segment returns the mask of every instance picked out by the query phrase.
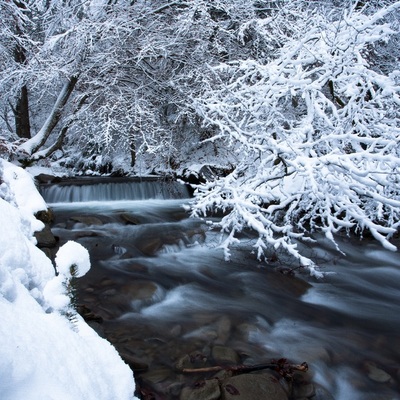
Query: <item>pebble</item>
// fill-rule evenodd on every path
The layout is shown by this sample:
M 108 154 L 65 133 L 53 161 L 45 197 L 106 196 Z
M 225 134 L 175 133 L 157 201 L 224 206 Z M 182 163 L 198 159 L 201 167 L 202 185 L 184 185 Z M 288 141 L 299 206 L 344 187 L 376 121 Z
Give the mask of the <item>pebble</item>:
M 216 362 L 217 363 L 231 364 L 235 364 L 239 363 L 239 357 L 237 353 L 234 349 L 228 347 L 217 345 L 212 348 L 212 356 Z
M 376 366 L 377 365 L 372 362 L 365 362 L 365 366 L 367 370 L 368 377 L 375 382 L 381 383 L 385 383 L 390 381 L 392 378 L 389 374 L 380 368 Z

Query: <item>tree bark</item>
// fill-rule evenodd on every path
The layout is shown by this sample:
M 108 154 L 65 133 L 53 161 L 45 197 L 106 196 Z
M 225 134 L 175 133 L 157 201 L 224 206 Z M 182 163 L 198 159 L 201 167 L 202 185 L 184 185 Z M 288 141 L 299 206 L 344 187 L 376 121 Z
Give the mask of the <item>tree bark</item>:
M 31 138 L 30 126 L 29 107 L 28 89 L 26 84 L 21 87 L 20 92 L 17 99 L 15 108 L 13 110 L 15 121 L 15 130 L 18 137 L 23 138 Z M 22 65 L 26 64 L 26 55 L 25 50 L 20 44 L 16 44 L 14 51 L 14 58 L 16 62 Z M 23 35 L 18 25 L 16 27 L 16 31 L 18 35 Z M 25 8 L 22 4 L 16 3 L 20 8 Z
M 38 151 L 46 142 L 48 138 L 60 120 L 61 118 L 63 109 L 67 103 L 70 96 L 78 80 L 78 76 L 72 76 L 64 85 L 62 89 L 59 94 L 54 106 L 44 124 L 38 133 L 30 139 L 20 146 L 20 149 L 31 155 Z
M 14 110 L 15 125 L 15 129 L 17 136 L 21 138 L 25 138 L 29 139 L 31 136 L 30 122 L 29 111 L 29 106 L 28 89 L 26 85 L 23 85 L 20 91 L 20 94 L 17 100 L 16 106 Z
M 36 153 L 33 158 L 35 160 L 39 160 L 48 157 L 58 150 L 62 149 L 63 142 L 68 130 L 76 118 L 71 117 L 63 128 L 61 129 L 57 139 L 51 146 Z M 84 95 L 81 99 L 73 114 L 77 114 L 82 107 L 89 95 Z

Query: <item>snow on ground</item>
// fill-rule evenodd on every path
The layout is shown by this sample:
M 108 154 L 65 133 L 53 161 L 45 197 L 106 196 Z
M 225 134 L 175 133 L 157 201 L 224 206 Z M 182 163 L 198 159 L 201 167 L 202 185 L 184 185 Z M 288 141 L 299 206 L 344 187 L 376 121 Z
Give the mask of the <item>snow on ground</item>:
M 58 284 L 59 292 L 54 293 L 54 284 L 57 280 L 67 282 L 69 278 L 67 265 L 77 264 L 79 276 L 88 270 L 88 258 L 83 248 L 71 243 L 59 254 L 57 263 L 62 271 L 56 278 L 54 269 L 49 259 L 36 246 L 32 235 L 34 230 L 43 227 L 32 215 L 36 212 L 47 207 L 37 191 L 30 175 L 22 169 L 0 159 L 0 376 L 0 399 L 5 400 L 75 400 L 79 399 L 108 400 L 136 399 L 133 394 L 135 386 L 132 372 L 109 343 L 100 337 L 77 315 L 71 320 L 67 319 L 63 313 L 70 305 L 56 300 L 66 296 L 65 286 Z

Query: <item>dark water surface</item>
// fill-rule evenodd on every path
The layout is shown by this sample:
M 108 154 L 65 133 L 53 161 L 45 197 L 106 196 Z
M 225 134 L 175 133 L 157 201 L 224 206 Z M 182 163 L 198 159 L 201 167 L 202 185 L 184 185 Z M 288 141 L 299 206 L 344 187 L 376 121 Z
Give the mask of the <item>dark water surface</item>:
M 191 380 L 177 373 L 175 369 L 189 358 L 206 357 L 213 363 L 214 349 L 219 346 L 237 356 L 237 363 L 257 364 L 284 357 L 295 363 L 308 362 L 310 379 L 339 400 L 371 399 L 400 399 L 400 254 L 385 250 L 375 243 L 341 238 L 340 242 L 346 257 L 321 240 L 311 251 L 327 275 L 318 281 L 302 272 L 296 277 L 281 274 L 282 261 L 276 260 L 269 265 L 259 263 L 250 252 L 252 243 L 249 237 L 240 246 L 232 251 L 232 261 L 226 263 L 219 245 L 220 233 L 210 230 L 207 223 L 189 217 L 183 206 L 188 203 L 188 194 L 182 185 L 176 184 L 121 182 L 117 185 L 108 182 L 102 185 L 55 185 L 43 187 L 42 194 L 56 214 L 52 231 L 64 243 L 68 240 L 76 240 L 90 251 L 92 267 L 89 273 L 78 281 L 78 303 L 87 307 L 92 314 L 94 327 L 118 348 L 120 353 L 136 370 L 135 375 L 140 385 L 171 399 L 179 398 L 179 390 Z

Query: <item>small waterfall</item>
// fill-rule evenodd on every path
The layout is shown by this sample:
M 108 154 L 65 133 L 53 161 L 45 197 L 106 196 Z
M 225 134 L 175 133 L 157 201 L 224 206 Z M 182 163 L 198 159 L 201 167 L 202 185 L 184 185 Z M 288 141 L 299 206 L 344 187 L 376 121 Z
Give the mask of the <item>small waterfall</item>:
M 125 179 L 122 181 L 115 180 L 98 179 L 83 182 L 79 181 L 67 181 L 59 184 L 45 185 L 41 185 L 40 190 L 41 194 L 47 203 L 68 203 L 98 201 L 140 200 L 155 199 L 184 199 L 190 197 L 189 191 L 185 185 L 173 181 L 167 182 L 156 180 L 141 180 L 143 181 Z

